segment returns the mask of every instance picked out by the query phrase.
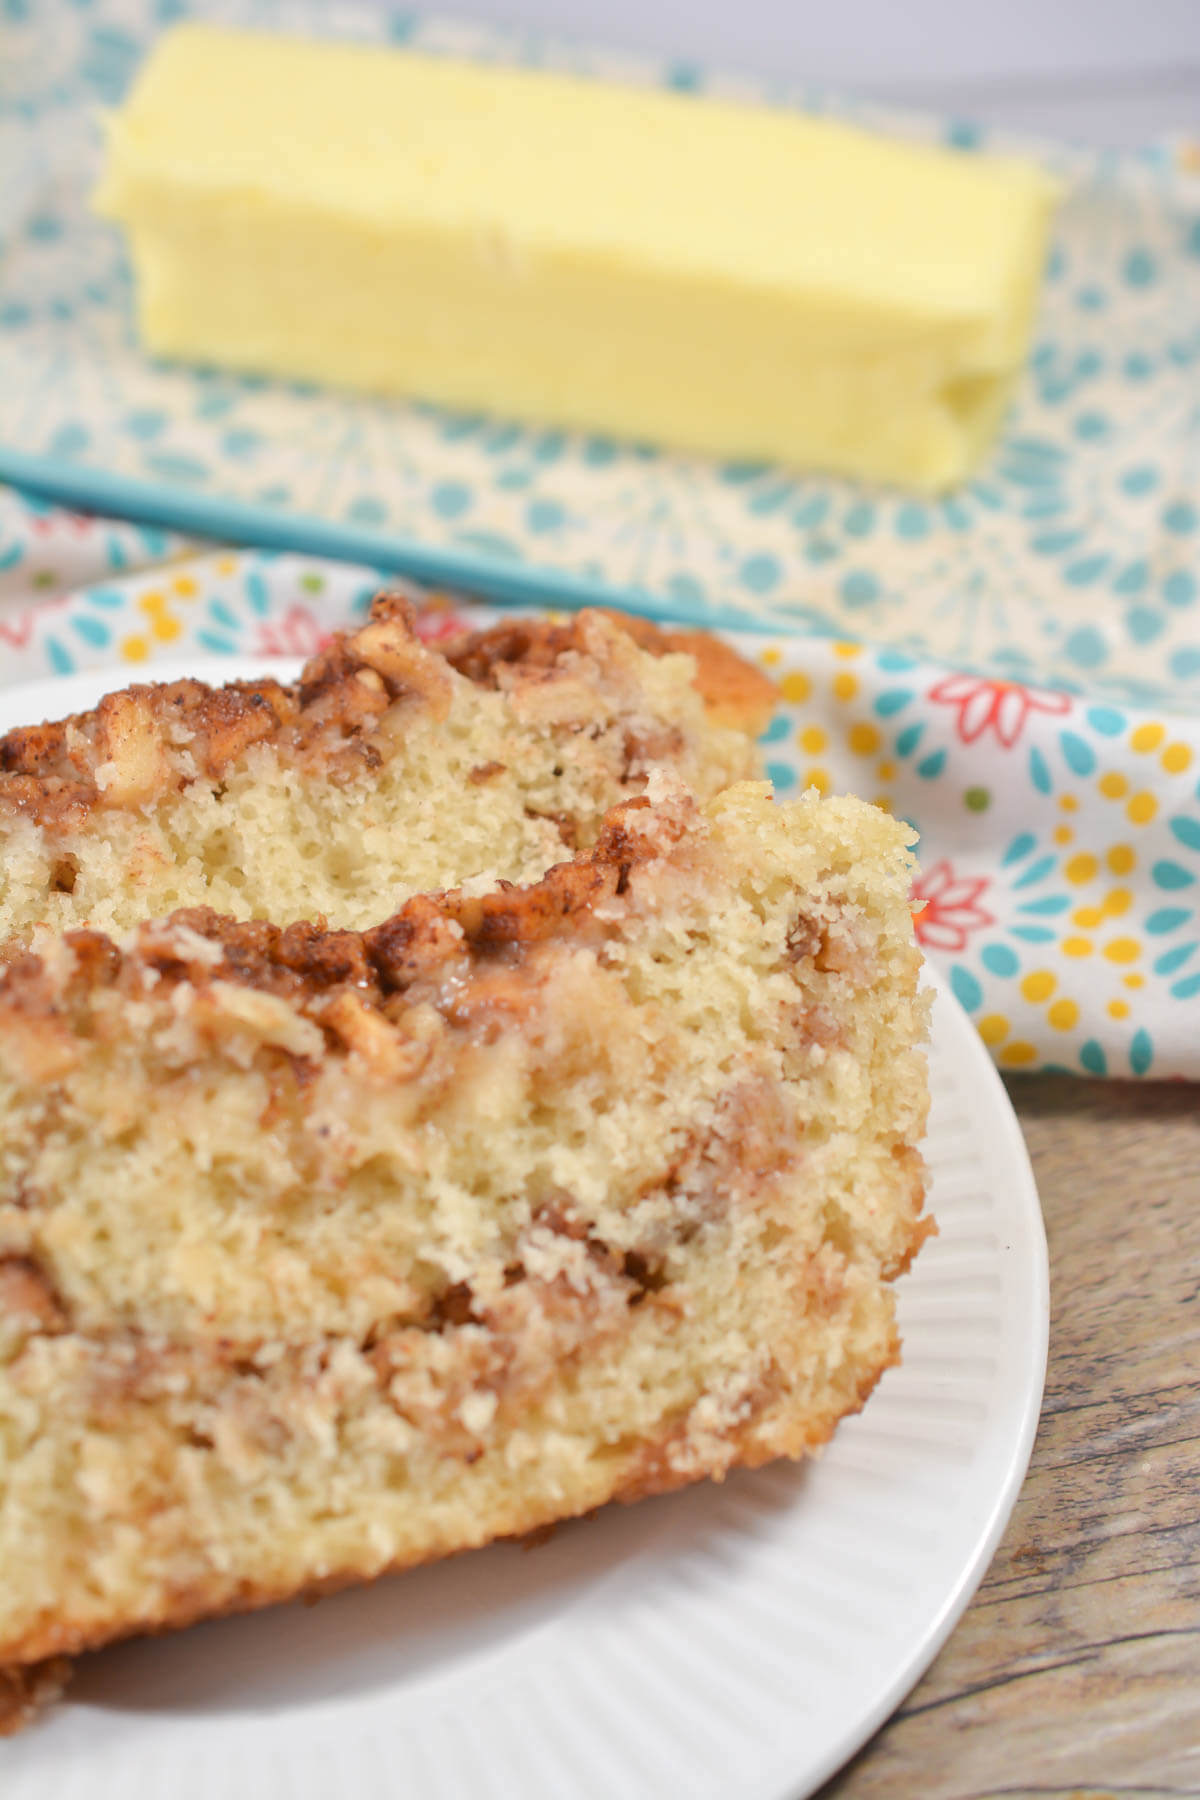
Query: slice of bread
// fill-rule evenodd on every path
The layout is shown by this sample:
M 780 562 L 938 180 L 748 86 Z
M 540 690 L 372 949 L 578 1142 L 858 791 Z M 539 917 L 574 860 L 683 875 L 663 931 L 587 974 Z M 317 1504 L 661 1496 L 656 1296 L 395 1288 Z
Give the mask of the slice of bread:
M 652 766 L 672 766 L 702 799 L 760 770 L 752 738 L 769 716 L 774 691 L 764 677 L 717 641 L 689 633 L 679 652 L 671 635 L 589 611 L 560 626 L 517 619 L 433 651 L 419 640 L 407 602 L 384 595 L 360 630 L 340 635 L 289 685 L 267 678 L 214 688 L 194 680 L 125 688 L 85 715 L 11 732 L 0 741 L 0 940 L 24 939 L 36 924 L 121 930 L 186 905 L 207 904 L 234 918 L 313 919 L 362 930 L 388 916 L 410 894 L 471 879 L 533 881 L 567 852 L 590 845 L 609 807 L 642 791 Z
M 0 1659 L 22 1667 L 126 1635 L 373 1576 L 630 1498 L 821 1445 L 898 1353 L 891 1283 L 928 1231 L 918 1144 L 926 1112 L 925 1027 L 908 903 L 909 834 L 852 799 L 786 805 L 757 783 L 735 786 L 699 806 L 672 773 L 593 828 L 597 795 L 633 778 L 613 747 L 631 716 L 572 680 L 574 656 L 650 682 L 628 639 L 597 622 L 541 682 L 528 657 L 492 660 L 486 686 L 438 673 L 449 700 L 435 734 L 427 685 L 414 698 L 425 779 L 440 797 L 421 850 L 405 868 L 441 868 L 447 819 L 480 818 L 479 860 L 519 871 L 553 847 L 532 831 L 506 773 L 488 815 L 458 806 L 477 763 L 515 758 L 510 693 L 544 724 L 520 740 L 528 767 L 546 768 L 564 732 L 597 749 L 570 801 L 594 845 L 527 885 L 410 898 L 367 932 L 234 920 L 201 907 L 143 925 L 116 941 L 98 930 L 40 933 L 0 971 Z M 255 771 L 267 810 L 294 819 L 303 795 L 269 747 L 281 728 L 303 755 L 334 764 L 318 694 L 266 695 L 268 751 L 242 750 L 223 796 L 205 776 L 129 818 L 168 834 L 168 819 L 248 818 Z M 347 782 L 324 777 L 322 832 L 357 780 L 358 744 L 380 741 L 346 731 Z M 160 732 L 148 767 L 203 753 Z M 686 741 L 691 691 L 662 660 Z M 398 663 L 379 676 L 389 710 L 408 689 Z M 359 665 L 325 691 L 358 683 L 373 709 L 381 693 Z M 184 881 L 186 828 L 172 823 L 175 877 Z M 433 659 L 401 639 L 422 683 Z

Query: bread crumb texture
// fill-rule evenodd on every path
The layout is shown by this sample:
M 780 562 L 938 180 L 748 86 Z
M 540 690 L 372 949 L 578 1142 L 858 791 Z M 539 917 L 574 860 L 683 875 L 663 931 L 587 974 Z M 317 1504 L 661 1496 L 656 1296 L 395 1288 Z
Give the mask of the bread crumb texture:
M 36 874 L 8 878 L 10 951 L 0 973 L 0 1640 L 12 1726 L 62 1680 L 58 1658 L 114 1638 L 360 1580 L 583 1512 L 818 1447 L 898 1356 L 891 1284 L 923 1241 L 924 1009 L 908 905 L 908 831 L 852 798 L 775 805 L 765 783 L 729 782 L 753 757 L 744 730 L 708 723 L 686 658 L 645 653 L 602 618 L 578 622 L 573 647 L 461 669 L 424 651 L 404 623 L 398 662 L 360 662 L 324 691 L 352 682 L 369 694 L 370 727 L 328 719 L 301 687 L 265 693 L 274 726 L 228 754 L 194 723 L 173 738 L 159 700 L 135 758 L 98 712 L 66 729 L 51 780 L 93 786 L 66 823 L 18 800 L 7 823 Z M 42 881 L 57 840 L 78 865 L 48 916 Z M 541 812 L 568 815 L 580 841 L 572 857 Z M 644 737 L 664 728 L 672 754 L 657 759 Z
M 378 922 L 413 892 L 455 885 L 470 877 L 533 881 L 564 854 L 593 842 L 607 808 L 643 790 L 652 766 L 673 766 L 702 799 L 760 770 L 751 735 L 770 703 L 770 684 L 714 639 L 702 662 L 651 626 L 636 625 L 642 648 L 613 616 L 589 611 L 558 627 L 522 620 L 465 638 L 440 655 L 419 642 L 407 602 L 383 595 L 360 630 L 336 639 L 290 686 L 267 678 L 213 689 L 196 680 L 132 687 L 108 696 L 92 712 L 0 737 L 0 940 L 24 937 L 37 922 L 59 929 L 85 923 L 116 932 L 184 905 L 206 904 L 235 918 L 308 919 L 319 916 L 358 930 Z

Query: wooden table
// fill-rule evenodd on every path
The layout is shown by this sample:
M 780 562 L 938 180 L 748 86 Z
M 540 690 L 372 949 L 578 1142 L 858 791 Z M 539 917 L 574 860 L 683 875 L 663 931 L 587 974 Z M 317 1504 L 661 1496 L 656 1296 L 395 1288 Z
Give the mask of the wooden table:
M 1051 1265 L 1052 1323 L 1045 1403 L 1029 1475 L 1005 1538 L 973 1603 L 924 1680 L 852 1764 L 822 1790 L 821 1800 L 982 1800 L 986 1796 L 1064 1796 L 1066 1800 L 1200 1796 L 1200 1091 L 1185 1086 L 1090 1083 L 1055 1077 L 1017 1077 L 1008 1085 L 1028 1141 L 1046 1219 Z

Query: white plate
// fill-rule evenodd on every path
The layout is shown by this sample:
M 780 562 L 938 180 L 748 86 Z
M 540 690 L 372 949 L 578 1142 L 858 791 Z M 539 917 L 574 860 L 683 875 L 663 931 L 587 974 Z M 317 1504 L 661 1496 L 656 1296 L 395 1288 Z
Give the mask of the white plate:
M 0 1751 L 0 1789 L 16 1800 L 328 1800 L 351 1791 L 361 1800 L 674 1800 L 800 1800 L 848 1758 L 899 1703 L 946 1639 L 985 1571 L 1015 1502 L 1033 1444 L 1045 1371 L 1049 1309 L 1046 1243 L 1029 1161 L 1005 1091 L 968 1020 L 949 993 L 937 992 L 932 1045 L 931 1206 L 940 1228 L 898 1290 L 905 1362 L 887 1374 L 863 1415 L 846 1423 L 820 1463 L 773 1467 L 569 1524 L 535 1552 L 505 1544 L 320 1602 L 206 1625 L 164 1640 L 133 1642 L 85 1660 L 62 1708 Z M 92 703 L 111 681 L 95 674 L 0 693 L 0 730 Z

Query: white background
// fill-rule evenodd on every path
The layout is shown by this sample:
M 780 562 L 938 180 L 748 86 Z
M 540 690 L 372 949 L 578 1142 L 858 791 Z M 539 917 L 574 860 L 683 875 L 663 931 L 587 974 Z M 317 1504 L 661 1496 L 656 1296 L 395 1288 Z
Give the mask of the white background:
M 821 83 L 908 104 L 1095 143 L 1128 144 L 1179 132 L 1200 138 L 1200 0 L 922 0 L 421 0 L 425 10 L 545 30 L 620 48 L 678 55 L 731 69 Z

